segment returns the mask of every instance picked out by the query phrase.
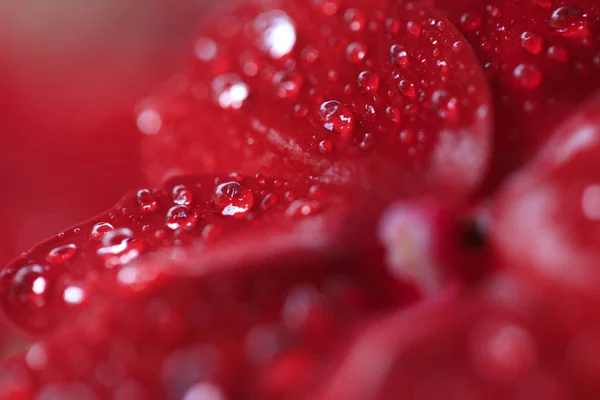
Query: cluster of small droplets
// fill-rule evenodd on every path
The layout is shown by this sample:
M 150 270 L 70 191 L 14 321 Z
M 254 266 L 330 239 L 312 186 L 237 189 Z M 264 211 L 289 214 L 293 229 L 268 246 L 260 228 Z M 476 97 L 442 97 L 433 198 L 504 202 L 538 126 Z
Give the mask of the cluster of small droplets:
M 404 163 L 421 158 L 426 166 L 429 151 L 439 130 L 433 126 L 419 135 L 425 142 L 396 140 L 404 130 L 415 130 L 421 120 L 435 121 L 431 124 L 456 124 L 463 115 L 459 109 L 471 107 L 471 98 L 460 99 L 450 96 L 448 104 L 433 101 L 431 87 L 446 87 L 460 81 L 451 82 L 452 56 L 443 55 L 445 43 L 442 34 L 447 35 L 449 25 L 442 20 L 424 17 L 425 13 L 416 11 L 416 6 L 408 1 L 406 5 L 407 14 L 400 17 L 388 17 L 383 10 L 361 10 L 346 7 L 343 1 L 311 0 L 312 6 L 297 14 L 293 7 L 258 11 L 245 29 L 231 27 L 231 33 L 218 26 L 197 38 L 194 48 L 202 83 L 189 81 L 191 96 L 200 102 L 198 113 L 207 100 L 229 115 L 222 116 L 223 121 L 246 118 L 246 113 L 251 112 L 258 117 L 242 123 L 248 140 L 239 143 L 233 138 L 231 146 L 241 150 L 260 143 L 269 132 L 270 121 L 261 114 L 275 112 L 301 119 L 301 123 L 320 129 L 312 137 L 314 141 L 301 150 L 314 151 L 324 157 L 337 156 L 346 153 L 356 155 L 384 146 Z M 168 132 L 164 125 L 168 119 L 154 111 L 161 107 L 144 107 L 138 122 L 147 134 L 160 130 Z M 224 34 L 252 44 L 238 52 L 220 44 Z M 179 144 L 168 136 L 163 143 L 182 155 L 193 152 L 183 141 Z M 314 32 L 301 23 L 308 15 L 320 21 L 321 29 Z M 217 155 L 207 151 L 202 163 L 209 168 L 218 163 Z M 464 53 L 465 45 L 456 33 L 453 47 L 453 54 Z M 383 30 L 386 40 L 372 43 L 366 35 L 362 41 L 356 34 L 380 35 Z M 342 68 L 322 68 L 340 59 L 347 64 Z M 428 76 L 425 68 L 431 65 L 438 69 L 434 75 Z M 343 35 L 331 35 L 334 26 L 342 29 Z M 185 210 L 178 207 L 173 214 L 181 215 Z M 277 111 L 270 107 L 263 109 L 263 105 L 274 104 Z M 299 43 L 299 35 L 310 38 Z M 287 140 L 288 131 L 283 131 L 283 139 Z M 431 113 L 441 121 L 428 118 Z M 312 36 L 320 38 L 313 42 Z
M 87 281 L 114 274 L 143 254 L 164 246 L 181 245 L 191 240 L 214 240 L 227 233 L 235 233 L 245 226 L 263 221 L 268 224 L 277 214 L 291 219 L 309 216 L 321 211 L 323 205 L 315 185 L 302 184 L 298 188 L 283 180 L 266 178 L 260 175 L 251 178 L 234 174 L 221 178 L 181 178 L 159 190 L 142 189 L 125 198 L 112 210 L 96 220 L 61 234 L 34 249 L 2 271 L 0 299 L 7 313 L 23 326 L 35 331 L 49 329 L 54 322 L 49 316 L 54 312 L 82 303 L 86 297 Z M 89 270 L 80 270 L 74 276 L 71 267 L 75 262 Z

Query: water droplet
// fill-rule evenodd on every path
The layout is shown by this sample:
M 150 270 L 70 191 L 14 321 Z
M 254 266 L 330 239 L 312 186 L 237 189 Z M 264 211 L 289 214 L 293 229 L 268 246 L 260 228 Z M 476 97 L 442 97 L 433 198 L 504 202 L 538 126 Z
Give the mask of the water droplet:
M 170 208 L 166 216 L 166 226 L 173 230 L 182 229 L 190 229 L 195 227 L 199 217 L 196 211 L 192 210 L 186 205 L 178 205 Z
M 365 23 L 365 18 L 364 14 L 357 10 L 352 8 L 345 11 L 344 18 L 348 24 L 351 30 L 355 32 L 358 32 L 363 30 Z
M 399 67 L 408 67 L 408 55 L 403 46 L 395 44 L 390 47 L 390 54 L 391 62 L 395 65 Z
M 219 387 L 212 384 L 206 383 L 196 383 L 187 390 L 184 395 L 183 400 L 226 400 L 225 396 Z
M 212 87 L 214 100 L 222 109 L 240 109 L 245 103 L 249 95 L 249 87 L 245 84 L 240 76 L 236 74 L 225 74 L 217 77 L 213 80 Z
M 551 8 L 553 4 L 553 0 L 532 0 L 532 3 L 537 6 L 544 9 L 549 9 Z
M 104 236 L 107 232 L 112 231 L 114 228 L 112 224 L 103 222 L 99 222 L 101 223 L 96 223 L 92 229 L 90 236 L 91 239 L 98 240 L 102 240 Z
M 324 140 L 319 143 L 319 149 L 321 153 L 326 154 L 330 153 L 333 149 L 333 144 L 331 141 L 327 140 Z
M 524 49 L 533 55 L 537 55 L 541 53 L 543 46 L 543 39 L 539 36 L 531 32 L 526 31 L 522 33 L 521 38 L 521 44 Z
M 221 184 L 216 187 L 212 197 L 212 202 L 215 212 L 223 216 L 239 216 L 246 215 L 252 208 L 254 204 L 254 195 L 252 191 L 246 188 L 239 183 L 234 181 Z
M 452 46 L 452 50 L 457 53 L 463 52 L 466 46 L 464 41 L 463 40 L 459 40 L 455 42 L 454 42 Z
M 416 97 L 416 92 L 415 85 L 411 82 L 405 79 L 404 79 L 399 82 L 399 89 L 403 95 L 407 97 L 413 101 Z
M 321 205 L 318 201 L 314 200 L 294 200 L 289 206 L 286 212 L 287 215 L 293 218 L 300 218 L 313 215 L 317 213 L 321 210 Z
M 279 200 L 279 197 L 274 194 L 270 193 L 265 196 L 261 202 L 261 209 L 266 210 L 267 210 L 278 204 Z
M 302 76 L 297 73 L 284 71 L 280 71 L 273 76 L 273 89 L 276 97 L 281 99 L 285 99 L 292 98 L 297 96 L 301 88 L 303 81 Z
M 584 216 L 588 219 L 594 221 L 600 221 L 600 185 L 589 185 L 584 189 L 582 197 L 581 206 Z
M 139 131 L 144 134 L 149 135 L 153 135 L 158 133 L 162 127 L 163 123 L 162 118 L 159 113 L 155 110 L 151 109 L 146 109 L 141 111 L 138 115 L 136 122 Z
M 73 257 L 77 252 L 77 246 L 74 244 L 69 244 L 67 245 L 60 246 L 53 249 L 47 254 L 46 259 L 49 263 L 54 264 L 61 264 L 67 261 Z
M 46 304 L 46 297 L 48 286 L 48 282 L 45 276 L 46 268 L 38 264 L 34 265 L 22 266 L 13 276 L 10 287 L 9 298 L 10 302 L 17 302 L 27 306 L 42 307 Z
M 359 145 L 361 149 L 366 150 L 373 148 L 375 141 L 374 135 L 371 133 L 366 133 L 363 138 L 363 139 Z
M 323 126 L 327 130 L 339 133 L 344 137 L 348 137 L 353 132 L 354 126 L 354 116 L 350 110 L 339 102 L 334 100 L 330 100 L 321 104 L 319 111 L 320 118 Z
M 476 30 L 480 28 L 482 21 L 482 17 L 478 12 L 470 11 L 463 14 L 460 19 L 460 24 L 462 28 L 468 31 Z
M 517 86 L 529 89 L 533 89 L 537 87 L 541 84 L 543 76 L 541 72 L 535 65 L 531 64 L 520 64 L 514 69 L 513 74 L 514 80 Z
M 85 290 L 83 288 L 75 286 L 69 286 L 64 290 L 63 295 L 63 300 L 68 304 L 76 305 L 81 303 L 85 300 L 86 296 Z
M 190 205 L 193 200 L 193 196 L 191 191 L 184 185 L 176 185 L 172 190 L 171 194 L 173 202 L 179 205 Z
M 385 111 L 388 118 L 397 125 L 400 124 L 401 120 L 401 114 L 399 109 L 395 107 L 391 106 L 387 106 Z
M 363 43 L 357 42 L 353 42 L 348 45 L 345 53 L 346 59 L 349 63 L 354 64 L 359 64 L 365 59 L 367 51 L 367 47 Z
M 437 111 L 439 116 L 443 119 L 452 123 L 458 122 L 459 116 L 459 102 L 457 98 L 450 95 L 447 91 L 443 90 L 438 90 L 433 93 L 432 98 L 432 105 Z
M 294 108 L 294 113 L 297 117 L 302 118 L 306 117 L 308 115 L 309 109 L 306 105 L 302 104 L 296 104 Z
M 563 63 L 567 61 L 568 59 L 568 55 L 567 51 L 564 47 L 560 46 L 552 46 L 548 48 L 547 53 L 547 57 L 555 61 Z
M 556 9 L 552 14 L 549 25 L 550 27 L 556 35 L 568 38 L 577 39 L 581 39 L 581 40 L 589 38 L 590 33 L 588 23 L 586 19 L 586 16 L 582 10 L 574 6 L 563 6 Z
M 296 41 L 296 31 L 292 20 L 286 13 L 280 10 L 270 10 L 258 16 L 255 21 L 254 28 L 258 38 L 258 44 L 259 48 L 268 54 L 274 59 L 279 59 L 290 53 L 294 48 Z
M 400 22 L 395 18 L 391 17 L 386 19 L 385 24 L 385 28 L 389 34 L 397 34 L 400 28 Z
M 152 212 L 158 209 L 158 203 L 154 194 L 150 190 L 146 189 L 142 189 L 137 192 L 136 196 L 137 202 L 142 212 Z
M 127 228 L 120 228 L 105 233 L 102 239 L 102 246 L 97 250 L 97 254 L 106 258 L 107 262 L 107 266 L 111 267 L 117 265 L 126 263 L 138 256 L 143 248 L 143 242 L 135 240 L 133 232 Z
M 337 13 L 337 12 L 341 5 L 341 0 L 313 0 L 313 3 L 320 11 L 326 15 L 331 16 Z
M 215 59 L 217 52 L 217 44 L 211 39 L 207 37 L 201 37 L 196 40 L 195 45 L 195 53 L 198 59 L 205 62 L 209 62 Z
M 406 26 L 407 32 L 411 35 L 416 37 L 420 36 L 422 29 L 421 25 L 415 22 L 411 21 L 409 21 Z
M 364 71 L 359 74 L 358 79 L 358 84 L 359 88 L 362 92 L 374 95 L 378 91 L 380 80 L 379 75 L 375 73 L 368 71 Z
M 315 48 L 311 46 L 308 46 L 302 50 L 301 55 L 302 60 L 308 64 L 312 64 L 318 60 L 319 56 L 319 51 Z
M 406 145 L 411 145 L 415 143 L 416 136 L 414 132 L 411 130 L 406 129 L 399 133 L 401 143 L 405 144 Z

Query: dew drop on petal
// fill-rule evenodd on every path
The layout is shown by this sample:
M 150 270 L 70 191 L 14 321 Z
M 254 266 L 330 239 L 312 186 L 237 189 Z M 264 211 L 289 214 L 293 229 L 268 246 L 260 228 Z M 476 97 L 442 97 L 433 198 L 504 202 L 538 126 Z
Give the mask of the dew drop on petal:
M 284 71 L 280 71 L 273 76 L 273 89 L 276 97 L 282 99 L 293 98 L 297 96 L 302 86 L 303 82 L 301 75 L 297 73 Z
M 53 249 L 47 254 L 46 259 L 50 264 L 61 264 L 67 261 L 73 257 L 77 252 L 77 246 L 74 244 L 70 244 L 66 245 L 60 246 Z
M 563 6 L 556 9 L 552 14 L 549 25 L 555 35 L 575 39 L 583 40 L 589 38 L 590 34 L 590 30 L 584 13 L 581 9 L 574 6 Z
M 335 15 L 341 6 L 342 0 L 312 0 L 313 4 L 324 14 L 330 16 Z
M 321 205 L 318 201 L 314 200 L 294 200 L 289 206 L 286 212 L 287 215 L 293 218 L 300 218 L 313 215 L 317 213 L 321 210 Z
M 372 95 L 376 94 L 379 88 L 380 80 L 379 75 L 373 72 L 368 71 L 364 71 L 359 74 L 358 79 L 358 87 L 363 93 L 367 93 Z
M 347 22 L 351 30 L 355 32 L 363 31 L 366 20 L 363 13 L 355 9 L 349 9 L 345 11 L 344 18 L 346 22 Z
M 540 36 L 535 34 L 527 31 L 522 33 L 521 38 L 521 46 L 528 52 L 534 55 L 540 54 L 543 48 L 543 40 Z
M 224 216 L 239 216 L 247 214 L 252 208 L 254 204 L 254 195 L 252 191 L 246 188 L 239 182 L 232 181 L 218 185 L 215 189 L 212 198 L 212 202 L 214 210 L 217 214 Z
M 165 222 L 168 228 L 175 230 L 180 229 L 189 229 L 193 228 L 196 224 L 198 220 L 199 216 L 196 212 L 185 205 L 178 205 L 170 208 L 167 214 Z
M 482 21 L 482 17 L 478 12 L 470 11 L 463 14 L 460 19 L 460 24 L 463 29 L 470 31 L 476 30 L 480 28 Z
M 171 196 L 174 203 L 180 205 L 190 205 L 193 200 L 193 196 L 191 191 L 184 185 L 176 185 L 172 190 Z
M 390 57 L 392 64 L 393 64 L 399 67 L 407 67 L 409 62 L 407 53 L 403 46 L 395 44 L 390 47 Z
M 112 231 L 114 228 L 112 224 L 104 222 L 99 222 L 94 225 L 90 234 L 90 238 L 96 240 L 102 240 L 104 236 L 107 232 Z
M 224 74 L 215 78 L 212 83 L 212 88 L 214 101 L 222 108 L 227 110 L 229 109 L 236 110 L 241 108 L 245 103 L 249 95 L 250 91 L 248 86 L 238 74 Z
M 154 194 L 150 190 L 146 189 L 142 189 L 137 192 L 136 197 L 137 202 L 142 212 L 151 212 L 157 210 L 158 206 L 157 200 Z
M 541 84 L 542 80 L 542 74 L 540 70 L 535 65 L 531 64 L 520 64 L 514 69 L 513 73 L 514 81 L 517 86 L 528 89 L 533 89 L 537 87 Z
M 185 393 L 183 400 L 226 400 L 226 397 L 218 387 L 212 384 L 206 383 L 197 383 L 189 388 Z
M 347 46 L 345 54 L 347 61 L 352 64 L 358 64 L 362 62 L 365 58 L 367 53 L 367 47 L 363 43 L 357 42 L 352 42 Z
M 8 294 L 10 303 L 15 302 L 26 306 L 43 307 L 46 303 L 46 298 L 48 283 L 46 276 L 45 277 L 46 269 L 44 266 L 35 264 L 21 267 L 13 276 Z
M 162 127 L 163 123 L 161 115 L 155 110 L 151 109 L 145 109 L 140 112 L 137 117 L 136 123 L 139 131 L 144 134 L 149 135 L 153 135 L 158 133 Z
M 217 44 L 211 39 L 207 37 L 201 37 L 196 40 L 195 45 L 195 53 L 197 58 L 202 61 L 207 62 L 214 60 L 217 54 Z
M 258 47 L 274 59 L 279 59 L 290 53 L 293 49 L 296 43 L 296 30 L 293 22 L 289 16 L 284 12 L 280 10 L 270 10 L 258 16 L 255 21 L 254 28 L 258 38 Z
M 323 126 L 326 130 L 338 133 L 347 138 L 354 130 L 354 117 L 351 110 L 344 106 L 339 101 L 331 100 L 321 104 L 319 111 L 319 115 Z

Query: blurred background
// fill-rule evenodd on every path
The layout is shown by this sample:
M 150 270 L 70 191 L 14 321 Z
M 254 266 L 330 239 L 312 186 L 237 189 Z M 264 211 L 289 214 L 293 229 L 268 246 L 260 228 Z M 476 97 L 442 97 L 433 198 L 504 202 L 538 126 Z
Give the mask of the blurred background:
M 208 9 L 209 0 L 55 0 L 51 2 L 40 0 L 19 1 L 7 0 L 0 3 L 0 264 L 4 264 L 40 241 L 111 206 L 127 191 L 145 185 L 139 168 L 138 142 L 140 138 L 135 129 L 133 111 L 136 102 L 156 91 L 181 63 L 192 39 L 198 19 Z

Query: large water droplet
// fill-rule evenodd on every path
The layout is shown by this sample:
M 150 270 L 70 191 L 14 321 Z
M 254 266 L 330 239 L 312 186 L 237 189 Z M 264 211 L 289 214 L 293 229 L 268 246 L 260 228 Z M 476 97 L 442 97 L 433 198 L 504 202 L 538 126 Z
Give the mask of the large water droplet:
M 172 190 L 172 194 L 171 194 L 173 202 L 179 205 L 190 205 L 193 199 L 192 192 L 186 186 L 182 185 L 176 185 Z
M 313 215 L 321 211 L 321 205 L 319 201 L 315 200 L 294 200 L 289 206 L 286 212 L 287 215 L 293 218 L 300 218 Z
M 543 48 L 543 39 L 539 36 L 531 32 L 526 31 L 522 33 L 521 38 L 521 44 L 524 49 L 530 53 L 534 55 L 540 54 Z
M 165 222 L 168 228 L 175 230 L 180 229 L 189 229 L 193 228 L 196 224 L 198 219 L 198 214 L 185 205 L 176 205 L 178 206 L 171 207 L 167 213 L 166 220 Z
M 98 251 L 99 255 L 119 254 L 127 250 L 128 244 L 133 240 L 134 234 L 130 229 L 126 228 L 122 228 L 120 229 L 112 230 L 106 233 L 102 239 L 102 247 Z
M 380 78 L 378 74 L 368 71 L 364 71 L 359 74 L 358 79 L 358 84 L 359 88 L 362 92 L 367 93 L 373 95 L 377 93 L 379 86 L 380 82 Z
M 258 16 L 255 21 L 254 26 L 255 31 L 258 37 L 258 47 L 268 54 L 274 59 L 279 59 L 290 53 L 294 47 L 296 42 L 296 31 L 292 20 L 286 13 L 280 10 L 270 10 Z
M 112 231 L 114 228 L 112 224 L 104 222 L 99 222 L 94 225 L 90 234 L 90 238 L 96 240 L 102 240 L 104 236 L 107 232 Z
M 416 90 L 415 85 L 411 82 L 405 79 L 404 79 L 399 82 L 399 89 L 403 95 L 407 97 L 413 101 L 416 97 Z
M 69 244 L 67 245 L 60 246 L 53 249 L 47 254 L 46 259 L 49 263 L 54 264 L 61 264 L 67 261 L 73 257 L 77 252 L 77 246 L 74 244 Z
M 153 109 L 144 109 L 138 114 L 136 122 L 138 128 L 141 133 L 148 135 L 153 135 L 158 133 L 162 127 L 163 123 L 161 115 L 157 111 Z
M 362 62 L 365 58 L 367 53 L 367 47 L 363 43 L 357 42 L 352 42 L 347 46 L 345 54 L 347 61 L 352 64 L 358 64 Z
M 564 47 L 560 46 L 552 46 L 548 48 L 547 53 L 547 57 L 555 61 L 563 63 L 567 61 L 568 61 L 568 55 L 567 51 Z
M 480 28 L 482 22 L 482 18 L 480 14 L 474 11 L 470 11 L 463 14 L 460 19 L 460 24 L 462 28 L 468 31 L 476 30 Z
M 105 265 L 109 268 L 126 264 L 138 256 L 144 248 L 144 242 L 134 238 L 134 234 L 129 228 L 122 228 L 108 231 L 102 239 L 102 246 L 97 250 L 97 254 L 101 256 L 105 259 Z
M 354 126 L 354 117 L 350 109 L 344 106 L 339 101 L 331 100 L 321 104 L 319 111 L 319 115 L 324 128 L 330 131 L 339 133 L 344 137 L 348 137 L 353 132 Z
M 46 303 L 46 298 L 48 287 L 48 282 L 45 275 L 46 271 L 46 267 L 35 264 L 21 267 L 13 276 L 9 293 L 9 301 L 20 303 L 26 306 L 43 307 Z
M 252 208 L 254 204 L 254 195 L 252 191 L 246 188 L 239 182 L 232 181 L 221 184 L 216 187 L 212 197 L 212 202 L 215 212 L 223 216 L 239 216 L 247 214 Z
M 274 93 L 277 98 L 283 99 L 292 98 L 297 96 L 302 86 L 303 80 L 301 75 L 297 73 L 284 71 L 280 71 L 273 76 L 273 87 Z
M 326 15 L 331 16 L 335 14 L 336 14 L 340 7 L 342 2 L 342 0 L 312 0 L 314 5 Z
M 403 46 L 395 44 L 390 47 L 390 56 L 391 62 L 395 65 L 399 67 L 407 67 L 409 62 L 408 55 Z
M 363 13 L 355 9 L 347 9 L 344 15 L 344 18 L 347 23 L 352 31 L 357 32 L 362 31 L 364 27 L 366 21 L 365 17 Z
M 142 212 L 151 212 L 157 210 L 158 206 L 158 203 L 154 194 L 150 190 L 146 189 L 142 189 L 137 192 L 136 197 L 137 202 Z
M 555 10 L 552 15 L 549 23 L 550 27 L 556 35 L 568 38 L 577 39 L 581 39 L 581 40 L 589 38 L 590 34 L 588 23 L 583 10 L 574 6 L 562 6 Z
M 245 103 L 249 95 L 250 90 L 239 75 L 235 74 L 224 74 L 215 78 L 212 83 L 213 97 L 215 102 L 223 109 L 240 109 Z
M 217 52 L 217 44 L 211 39 L 207 37 L 201 37 L 196 40 L 195 47 L 195 53 L 198 59 L 205 62 L 209 62 L 215 59 Z
M 529 89 L 533 89 L 537 87 L 541 84 L 543 76 L 541 72 L 535 65 L 531 64 L 520 64 L 514 69 L 513 74 L 514 80 L 517 86 Z

